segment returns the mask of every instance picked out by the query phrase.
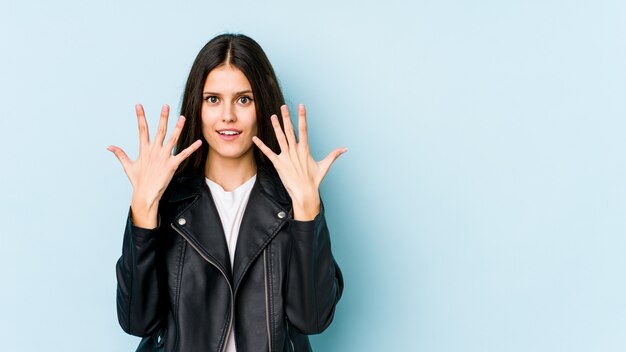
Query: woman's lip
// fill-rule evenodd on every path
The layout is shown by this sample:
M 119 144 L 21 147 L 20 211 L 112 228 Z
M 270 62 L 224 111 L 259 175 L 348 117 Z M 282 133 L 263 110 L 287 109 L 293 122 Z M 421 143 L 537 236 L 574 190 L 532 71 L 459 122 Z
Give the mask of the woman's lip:
M 224 130 L 220 130 L 216 131 L 221 140 L 230 141 L 236 139 L 241 135 L 241 131 L 240 130 L 228 129 L 222 129 Z M 236 132 L 233 134 L 225 134 L 222 132 Z

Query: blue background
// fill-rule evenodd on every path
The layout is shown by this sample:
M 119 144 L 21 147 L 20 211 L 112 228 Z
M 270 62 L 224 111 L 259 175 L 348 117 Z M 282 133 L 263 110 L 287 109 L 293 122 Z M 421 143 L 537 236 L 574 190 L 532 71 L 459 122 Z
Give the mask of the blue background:
M 307 103 L 312 147 L 318 159 L 342 144 L 350 149 L 332 168 L 322 188 L 336 257 L 345 274 L 346 288 L 330 329 L 312 339 L 317 351 L 626 351 L 626 3 L 622 1 L 386 1 L 234 2 L 76 1 L 64 0 L 43 2 L 4 0 L 0 5 L 0 90 L 2 138 L 0 278 L 0 339 L 3 351 L 132 351 L 139 340 L 123 333 L 116 319 L 114 264 L 121 252 L 122 232 L 132 189 L 118 161 L 104 148 L 111 143 L 124 147 L 133 158 L 138 146 L 134 103 L 143 103 L 153 132 L 161 104 L 169 103 L 177 113 L 188 70 L 199 49 L 214 35 L 230 30 L 250 35 L 264 47 L 276 70 L 290 104 Z

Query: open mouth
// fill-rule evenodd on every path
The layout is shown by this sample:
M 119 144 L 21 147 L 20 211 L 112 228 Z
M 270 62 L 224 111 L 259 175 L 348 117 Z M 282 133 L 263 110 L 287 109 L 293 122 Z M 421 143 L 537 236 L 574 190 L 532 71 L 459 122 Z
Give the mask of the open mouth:
M 220 130 L 219 129 L 218 134 L 226 136 L 233 136 L 241 134 L 241 131 L 233 130 Z

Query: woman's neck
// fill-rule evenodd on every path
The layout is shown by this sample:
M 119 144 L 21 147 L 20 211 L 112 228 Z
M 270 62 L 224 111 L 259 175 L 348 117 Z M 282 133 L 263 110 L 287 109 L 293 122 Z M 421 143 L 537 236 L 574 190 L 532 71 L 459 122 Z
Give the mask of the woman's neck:
M 205 165 L 205 177 L 218 184 L 227 192 L 235 189 L 247 181 L 257 173 L 256 163 L 253 154 L 239 159 L 232 159 L 208 156 Z

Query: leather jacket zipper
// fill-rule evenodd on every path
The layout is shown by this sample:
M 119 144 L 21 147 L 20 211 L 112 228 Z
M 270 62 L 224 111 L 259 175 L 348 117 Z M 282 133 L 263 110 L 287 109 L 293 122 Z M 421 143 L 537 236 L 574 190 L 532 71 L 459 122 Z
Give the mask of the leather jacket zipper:
M 230 314 L 227 334 L 222 347 L 221 351 L 224 352 L 232 329 L 232 325 L 234 312 L 234 296 L 233 289 L 229 281 L 227 276 L 224 271 L 204 254 L 189 238 L 189 237 L 175 227 L 172 222 L 171 226 L 174 230 L 186 240 L 188 244 L 192 246 L 197 253 L 205 260 L 219 270 L 226 280 L 229 288 L 231 301 L 230 304 Z
M 268 340 L 269 352 L 271 352 L 272 348 L 270 322 L 269 300 L 268 285 L 268 281 L 267 277 L 268 273 L 267 262 L 266 255 L 267 249 L 264 249 L 263 252 L 264 274 L 265 293 L 266 317 L 267 330 L 268 336 Z

